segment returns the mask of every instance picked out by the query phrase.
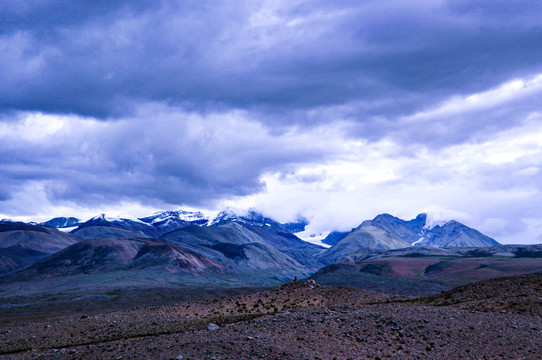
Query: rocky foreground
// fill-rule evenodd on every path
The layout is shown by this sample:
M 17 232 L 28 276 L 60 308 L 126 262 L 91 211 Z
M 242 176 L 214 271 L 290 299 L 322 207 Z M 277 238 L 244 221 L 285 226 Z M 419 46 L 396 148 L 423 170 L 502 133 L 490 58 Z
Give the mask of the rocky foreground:
M 541 274 L 529 276 L 482 282 L 431 298 L 406 299 L 344 287 L 321 286 L 309 281 L 292 282 L 276 289 L 242 296 L 165 306 L 137 308 L 98 314 L 79 314 L 64 318 L 33 320 L 11 320 L 0 323 L 0 358 L 7 359 L 333 359 L 542 359 L 542 299 Z

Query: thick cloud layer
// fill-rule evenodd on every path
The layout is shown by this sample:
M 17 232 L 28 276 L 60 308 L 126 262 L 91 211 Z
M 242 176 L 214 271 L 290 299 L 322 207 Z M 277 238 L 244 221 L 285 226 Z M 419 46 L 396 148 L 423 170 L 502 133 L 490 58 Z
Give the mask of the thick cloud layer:
M 3 85 L 0 96 L 3 109 L 35 110 L 64 113 L 71 112 L 103 118 L 122 115 L 142 101 L 164 101 L 189 107 L 222 106 L 280 112 L 275 121 L 295 121 L 300 118 L 285 118 L 284 111 L 360 102 L 353 114 L 360 122 L 369 116 L 389 116 L 414 112 L 422 105 L 428 105 L 453 94 L 479 92 L 512 78 L 542 72 L 542 19 L 538 16 L 542 7 L 539 2 L 481 1 L 400 2 L 378 0 L 358 3 L 319 1 L 252 1 L 66 2 L 2 2 L 1 66 Z
M 146 108 L 130 119 L 107 123 L 70 116 L 61 117 L 29 114 L 17 123 L 5 124 L 0 134 L 3 145 L 0 154 L 3 160 L 0 170 L 7 181 L 2 186 L 7 193 L 33 180 L 42 181 L 49 196 L 55 199 L 78 201 L 91 205 L 135 198 L 149 203 L 207 205 L 225 196 L 242 196 L 262 190 L 263 185 L 258 176 L 265 172 L 280 169 L 287 169 L 289 165 L 317 160 L 333 153 L 334 144 L 318 138 L 319 132 L 297 134 L 294 130 L 287 134 L 273 135 L 257 122 L 249 121 L 243 112 L 200 115 L 154 105 Z
M 356 226 L 360 221 L 384 211 L 407 217 L 425 209 L 459 218 L 496 237 L 517 242 L 542 241 L 540 194 L 539 172 L 542 167 L 542 150 L 539 145 L 542 89 L 542 4 L 538 1 L 483 0 L 413 1 L 91 1 L 5 1 L 0 2 L 0 216 L 27 218 L 109 209 L 140 212 L 182 206 L 216 209 L 226 204 L 256 206 L 277 217 L 310 216 L 316 232 Z

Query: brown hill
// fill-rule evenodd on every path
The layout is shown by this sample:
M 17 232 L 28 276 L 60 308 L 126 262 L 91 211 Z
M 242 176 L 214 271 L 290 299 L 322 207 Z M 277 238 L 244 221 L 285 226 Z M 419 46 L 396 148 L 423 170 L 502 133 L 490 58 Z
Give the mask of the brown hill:
M 75 243 L 79 240 L 76 236 L 70 235 L 49 227 L 33 225 L 17 222 L 0 224 L 0 275 L 18 270 L 62 249 Z
M 438 306 L 446 306 L 450 305 L 458 308 L 482 311 L 492 311 L 522 313 L 536 314 L 542 316 L 542 273 L 491 279 L 460 286 L 453 289 L 426 299 L 426 303 Z
M 346 285 L 379 292 L 418 296 L 434 294 L 453 287 L 477 281 L 500 277 L 533 273 L 542 271 L 542 257 L 531 257 L 532 252 L 527 252 L 525 257 L 484 256 L 484 257 L 457 255 L 459 256 L 425 255 L 418 253 L 414 256 L 401 256 L 376 257 L 363 260 L 336 262 L 321 269 L 309 277 L 320 284 L 333 285 Z
M 161 240 L 141 238 L 129 239 L 103 238 L 105 239 L 95 239 L 83 240 L 56 253 L 20 271 L 2 278 L 3 281 L 19 281 L 47 277 L 70 276 L 68 275 L 102 273 L 118 270 L 139 269 L 152 269 L 174 273 L 186 273 L 197 274 L 208 271 L 220 271 L 223 267 L 210 260 L 178 246 Z

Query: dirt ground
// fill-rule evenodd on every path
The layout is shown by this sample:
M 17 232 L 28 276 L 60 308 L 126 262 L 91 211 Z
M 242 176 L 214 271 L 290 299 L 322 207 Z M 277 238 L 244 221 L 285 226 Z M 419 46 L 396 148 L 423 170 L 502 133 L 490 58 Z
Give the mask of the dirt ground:
M 344 287 L 321 286 L 310 282 L 300 281 L 275 289 L 247 295 L 203 301 L 151 307 L 138 307 L 94 314 L 76 314 L 66 317 L 34 320 L 12 319 L 0 323 L 0 359 L 315 359 L 542 359 L 542 317 L 538 314 L 514 308 L 511 302 L 507 308 L 470 309 L 464 306 L 471 298 L 444 303 L 429 299 L 405 299 Z M 534 288 L 538 298 L 529 292 L 529 301 L 542 302 L 542 291 L 523 279 L 523 287 Z M 487 286 L 498 286 L 481 284 L 477 290 L 482 293 Z M 498 301 L 507 302 L 505 296 Z M 464 293 L 475 294 L 470 290 Z M 454 293 L 450 298 L 459 296 Z

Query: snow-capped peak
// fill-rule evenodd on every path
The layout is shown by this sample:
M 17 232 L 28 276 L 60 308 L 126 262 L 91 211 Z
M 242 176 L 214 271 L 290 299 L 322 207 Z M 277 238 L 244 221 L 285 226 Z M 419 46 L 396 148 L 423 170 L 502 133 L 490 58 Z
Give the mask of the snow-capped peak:
M 103 214 L 97 215 L 93 217 L 86 221 L 106 220 L 106 218 L 105 214 L 101 213 Z
M 434 214 L 426 214 L 426 222 L 423 228 L 423 229 L 428 230 L 430 231 L 436 227 L 441 227 L 450 221 Z
M 163 222 L 170 220 L 176 221 L 177 220 L 189 222 L 207 220 L 203 213 L 199 212 L 200 211 L 194 212 L 187 211 L 181 210 L 176 211 L 165 211 L 156 213 L 152 216 L 142 218 L 140 219 L 144 221 L 153 224 Z
M 103 220 L 109 222 L 123 222 L 128 221 L 140 223 L 146 225 L 150 225 L 146 223 L 137 218 L 133 217 L 106 216 L 106 215 L 102 213 L 102 214 L 95 216 L 88 221 L 92 221 Z
M 270 226 L 272 221 L 264 216 L 259 212 L 252 208 L 245 210 L 241 210 L 233 209 L 228 207 L 220 212 L 213 220 L 210 224 L 211 226 L 215 225 L 219 225 L 225 222 L 229 222 L 231 221 L 249 224 L 259 226 Z

